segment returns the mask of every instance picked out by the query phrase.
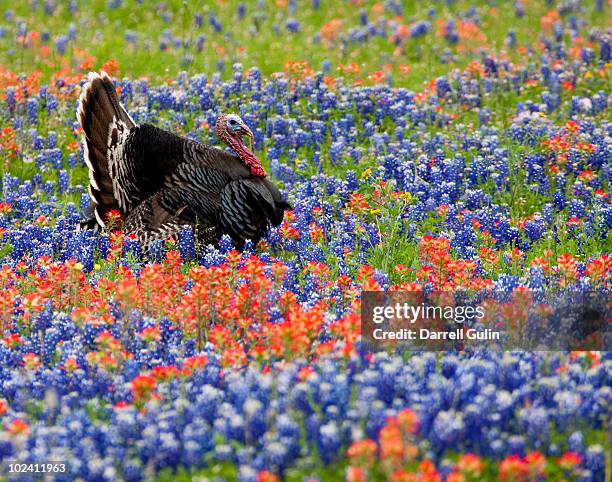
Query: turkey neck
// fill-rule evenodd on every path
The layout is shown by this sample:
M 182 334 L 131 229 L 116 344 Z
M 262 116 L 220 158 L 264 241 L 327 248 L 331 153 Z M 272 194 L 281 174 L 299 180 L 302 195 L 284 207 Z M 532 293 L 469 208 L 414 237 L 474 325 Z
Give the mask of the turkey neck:
M 232 136 L 228 136 L 228 144 L 238 155 L 245 166 L 249 168 L 252 176 L 262 178 L 267 176 L 258 158 L 250 151 L 246 147 L 242 141 Z

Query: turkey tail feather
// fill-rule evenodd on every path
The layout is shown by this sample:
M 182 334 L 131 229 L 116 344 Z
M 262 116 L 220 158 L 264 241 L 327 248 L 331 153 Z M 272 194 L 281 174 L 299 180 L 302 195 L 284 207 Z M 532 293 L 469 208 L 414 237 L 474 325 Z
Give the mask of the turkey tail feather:
M 124 211 L 121 201 L 117 196 L 111 162 L 113 151 L 117 149 L 119 143 L 124 141 L 131 128 L 136 125 L 127 112 L 120 104 L 111 78 L 104 71 L 99 74 L 92 72 L 88 76 L 88 82 L 83 86 L 78 104 L 77 119 L 84 131 L 84 156 L 89 172 L 89 195 L 94 204 L 94 213 L 96 221 L 102 227 L 106 226 L 104 222 L 107 212 L 113 209 Z

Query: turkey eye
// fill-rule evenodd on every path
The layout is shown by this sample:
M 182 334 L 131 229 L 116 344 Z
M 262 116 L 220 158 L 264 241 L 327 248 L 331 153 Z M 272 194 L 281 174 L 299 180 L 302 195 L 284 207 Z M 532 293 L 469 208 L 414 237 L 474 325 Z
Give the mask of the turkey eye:
M 233 125 L 237 124 L 236 123 L 236 121 L 234 120 L 230 120 L 230 124 Z

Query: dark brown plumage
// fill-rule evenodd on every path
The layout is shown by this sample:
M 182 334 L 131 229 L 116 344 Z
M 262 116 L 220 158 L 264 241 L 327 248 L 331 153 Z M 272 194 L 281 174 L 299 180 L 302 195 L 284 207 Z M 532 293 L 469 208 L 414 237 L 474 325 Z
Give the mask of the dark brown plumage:
M 289 205 L 281 199 L 280 191 L 267 177 L 258 159 L 243 143 L 242 135 L 252 137 L 251 131 L 237 115 L 219 116 L 215 129 L 218 136 L 235 151 L 237 155 L 181 137 L 148 124 L 137 125 L 119 103 L 110 77 L 103 72 L 99 75 L 91 72 L 80 96 L 77 117 L 85 133 L 85 156 L 90 176 L 91 217 L 82 224 L 90 228 L 104 228 L 107 215 L 112 210 L 118 210 L 123 220 L 123 231 L 136 235 L 147 251 L 155 240 L 164 240 L 175 236 L 186 227 L 196 228 L 196 233 L 201 243 L 216 243 L 223 234 L 228 234 L 240 249 L 248 238 L 255 242 L 263 236 L 270 225 L 279 226 Z

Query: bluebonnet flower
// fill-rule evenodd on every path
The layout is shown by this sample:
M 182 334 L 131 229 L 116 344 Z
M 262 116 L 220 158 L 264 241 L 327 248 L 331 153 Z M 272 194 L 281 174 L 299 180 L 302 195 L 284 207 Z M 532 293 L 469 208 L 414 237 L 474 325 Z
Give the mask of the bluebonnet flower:
M 291 18 L 286 21 L 286 28 L 288 32 L 295 33 L 299 32 L 300 28 L 300 24 L 296 19 L 292 18 Z

